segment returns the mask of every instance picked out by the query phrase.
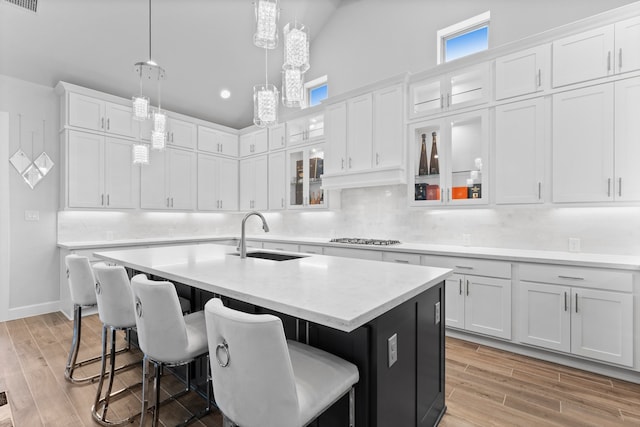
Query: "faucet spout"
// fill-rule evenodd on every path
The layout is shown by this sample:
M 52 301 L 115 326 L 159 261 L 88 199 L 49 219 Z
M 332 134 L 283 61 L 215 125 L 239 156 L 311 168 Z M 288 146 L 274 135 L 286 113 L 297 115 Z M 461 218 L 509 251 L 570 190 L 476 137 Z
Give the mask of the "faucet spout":
M 262 227 L 265 232 L 270 232 L 269 227 L 264 216 L 260 213 L 256 211 L 252 211 L 247 213 L 243 219 L 241 225 L 241 238 L 238 247 L 239 252 L 240 250 L 240 258 L 246 258 L 246 243 L 245 224 L 248 218 L 254 215 L 259 217 L 262 221 Z

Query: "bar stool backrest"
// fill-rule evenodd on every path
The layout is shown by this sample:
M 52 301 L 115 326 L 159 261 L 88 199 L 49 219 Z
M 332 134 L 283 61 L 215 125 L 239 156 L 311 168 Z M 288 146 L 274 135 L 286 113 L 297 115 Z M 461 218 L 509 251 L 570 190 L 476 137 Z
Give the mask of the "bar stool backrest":
M 134 306 L 130 282 L 125 269 L 123 266 L 110 266 L 102 262 L 94 265 L 93 268 L 96 279 L 95 292 L 97 298 L 99 317 L 103 324 L 116 328 L 129 328 L 136 325 L 134 311 Z
M 143 274 L 138 274 L 131 279 L 132 295 L 135 313 L 135 319 L 140 349 L 150 358 L 159 362 L 170 363 L 184 362 L 189 353 L 186 327 L 176 290 L 173 284 L 167 281 L 151 281 Z
M 236 424 L 245 427 L 263 426 L 287 427 L 299 426 L 299 406 L 293 370 L 282 323 L 278 317 L 266 314 L 262 315 L 248 314 L 225 307 L 220 299 L 214 297 L 204 306 L 215 399 L 221 411 Z
M 75 305 L 86 306 L 91 306 L 97 303 L 95 292 L 95 278 L 89 261 L 87 257 L 74 254 L 70 254 L 65 257 L 65 261 L 70 292 L 71 300 Z

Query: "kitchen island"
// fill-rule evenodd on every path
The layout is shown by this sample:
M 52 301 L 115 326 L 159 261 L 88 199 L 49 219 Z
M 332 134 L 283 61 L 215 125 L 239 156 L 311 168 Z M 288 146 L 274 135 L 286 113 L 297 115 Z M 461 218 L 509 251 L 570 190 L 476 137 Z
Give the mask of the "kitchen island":
M 212 295 L 221 295 L 228 305 L 248 311 L 277 314 L 282 318 L 288 338 L 301 339 L 353 362 L 359 367 L 361 379 L 356 388 L 356 426 L 434 426 L 444 413 L 444 303 L 443 280 L 451 274 L 451 270 L 424 266 L 404 265 L 317 255 L 292 254 L 300 257 L 283 261 L 260 258 L 240 258 L 233 247 L 213 244 L 199 244 L 97 252 L 95 257 L 123 265 L 131 269 L 191 287 L 196 307 L 201 307 Z M 317 421 L 319 426 L 346 426 L 346 402 L 340 401 Z M 269 257 L 279 251 L 262 251 Z

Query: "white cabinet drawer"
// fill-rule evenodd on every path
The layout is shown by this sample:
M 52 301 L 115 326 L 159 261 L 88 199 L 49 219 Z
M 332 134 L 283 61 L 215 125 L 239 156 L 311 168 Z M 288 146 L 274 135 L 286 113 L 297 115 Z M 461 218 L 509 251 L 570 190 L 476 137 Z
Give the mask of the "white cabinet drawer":
M 297 244 L 286 243 L 274 242 L 263 242 L 263 249 L 268 249 L 293 252 L 298 252 L 299 248 Z
M 349 248 L 325 247 L 324 252 L 325 255 L 334 256 L 363 259 L 374 260 L 380 261 L 382 258 L 381 252 L 374 250 L 355 249 Z
M 397 252 L 382 252 L 382 260 L 388 262 L 404 263 L 407 264 L 420 265 L 421 260 L 420 255 L 416 254 L 403 253 Z
M 311 245 L 300 245 L 299 248 L 299 252 L 301 253 L 314 254 L 322 255 L 323 253 L 323 249 L 321 246 Z
M 577 267 L 548 265 L 520 264 L 519 268 L 521 281 L 547 283 L 569 286 L 581 287 L 624 292 L 632 292 L 633 279 L 632 273 L 619 271 Z
M 511 264 L 508 262 L 468 258 L 461 258 L 431 255 L 422 255 L 421 260 L 422 265 L 447 268 L 453 269 L 455 273 L 481 276 L 511 278 Z

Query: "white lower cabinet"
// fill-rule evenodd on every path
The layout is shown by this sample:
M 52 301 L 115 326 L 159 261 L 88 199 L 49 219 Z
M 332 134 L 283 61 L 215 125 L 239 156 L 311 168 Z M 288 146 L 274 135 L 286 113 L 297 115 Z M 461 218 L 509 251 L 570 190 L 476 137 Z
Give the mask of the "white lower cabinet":
M 521 281 L 518 288 L 519 294 L 519 342 L 630 367 L 633 367 L 633 296 L 631 292 L 631 274 L 596 270 L 592 272 L 584 269 L 563 270 L 559 267 L 545 266 L 521 266 Z M 598 284 L 604 288 L 608 284 L 614 283 L 616 292 L 587 288 Z M 545 283 L 538 282 L 546 277 Z
M 489 277 L 455 274 L 445 281 L 446 321 L 446 326 L 511 340 L 511 280 Z
M 446 326 L 506 339 L 511 339 L 512 311 L 511 297 L 512 293 L 511 272 L 511 264 L 508 262 L 467 258 L 461 258 L 441 256 L 423 255 L 420 260 L 422 265 L 454 269 L 454 274 L 445 280 L 445 312 Z

